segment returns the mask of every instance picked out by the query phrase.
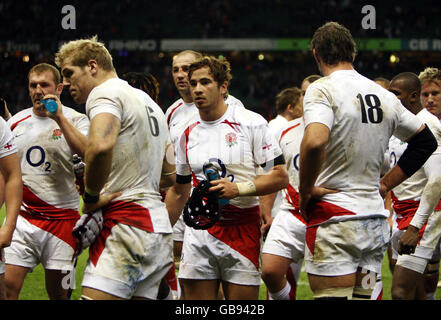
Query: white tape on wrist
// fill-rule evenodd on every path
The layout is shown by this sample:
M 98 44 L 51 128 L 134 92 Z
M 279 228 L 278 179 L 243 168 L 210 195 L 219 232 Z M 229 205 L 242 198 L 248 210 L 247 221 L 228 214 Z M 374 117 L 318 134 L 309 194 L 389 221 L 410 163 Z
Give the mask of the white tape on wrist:
M 256 188 L 255 184 L 251 181 L 247 181 L 247 182 L 236 183 L 238 189 L 239 195 L 240 196 L 246 196 L 255 195 L 256 193 Z

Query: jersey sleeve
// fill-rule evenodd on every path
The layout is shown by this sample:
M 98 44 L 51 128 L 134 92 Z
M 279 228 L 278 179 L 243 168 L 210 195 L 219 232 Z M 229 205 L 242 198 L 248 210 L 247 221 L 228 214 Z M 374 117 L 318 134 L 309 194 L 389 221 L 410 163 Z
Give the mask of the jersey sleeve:
M 254 158 L 255 162 L 266 171 L 272 169 L 275 165 L 284 163 L 284 159 L 282 162 L 283 156 L 282 151 L 277 141 L 275 136 L 270 132 L 267 122 L 262 117 L 262 121 L 255 121 L 259 123 L 252 127 L 253 144 L 253 148 Z
M 80 114 L 73 119 L 73 123 L 76 129 L 81 133 L 86 136 L 88 135 L 90 124 L 89 120 L 87 116 L 83 114 Z
M 191 168 L 189 163 L 188 162 L 187 154 L 188 134 L 189 130 L 187 128 L 182 134 L 178 140 L 178 142 L 175 146 L 175 152 L 176 170 L 176 174 L 180 176 L 190 176 L 191 174 Z
M 96 87 L 91 93 L 87 102 L 86 107 L 86 113 L 91 121 L 97 114 L 104 113 L 109 113 L 117 117 L 122 122 L 122 104 L 121 98 L 115 90 L 109 90 L 110 87 L 106 87 L 105 89 Z
M 325 125 L 331 130 L 333 126 L 334 120 L 334 114 L 331 103 L 330 104 L 330 99 L 325 89 L 314 83 L 308 87 L 305 95 L 303 104 L 304 106 L 304 115 L 305 127 L 312 123 L 320 123 Z
M 423 123 L 418 117 L 409 111 L 403 106 L 401 104 L 397 98 L 398 118 L 397 126 L 394 130 L 393 135 L 402 141 L 408 141 L 417 131 L 421 127 Z

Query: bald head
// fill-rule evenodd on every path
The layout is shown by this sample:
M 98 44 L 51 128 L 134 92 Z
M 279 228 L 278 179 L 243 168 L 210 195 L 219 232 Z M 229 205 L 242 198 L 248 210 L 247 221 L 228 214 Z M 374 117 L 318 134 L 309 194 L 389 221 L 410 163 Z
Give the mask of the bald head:
M 400 100 L 404 107 L 415 114 L 419 112 L 422 108 L 419 96 L 421 92 L 421 83 L 417 75 L 411 72 L 404 72 L 395 76 L 390 82 L 389 87 L 389 91 L 395 94 Z

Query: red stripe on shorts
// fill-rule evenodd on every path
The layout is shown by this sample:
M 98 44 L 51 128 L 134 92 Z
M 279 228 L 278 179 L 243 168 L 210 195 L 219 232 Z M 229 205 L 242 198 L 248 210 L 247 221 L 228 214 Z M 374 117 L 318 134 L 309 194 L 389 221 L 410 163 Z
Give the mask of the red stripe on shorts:
M 396 218 L 397 226 L 399 230 L 407 229 L 409 226 L 419 206 L 420 202 L 413 200 L 398 200 L 392 192 L 393 207 L 396 214 Z M 424 233 L 425 229 L 427 225 L 427 220 L 426 222 L 419 231 L 419 236 L 420 241 Z
M 343 208 L 325 201 L 316 201 L 312 200 L 308 205 L 307 210 L 310 218 L 307 224 L 305 239 L 307 245 L 311 253 L 314 254 L 315 241 L 317 229 L 321 223 L 326 221 L 335 216 L 355 215 L 355 213 Z
M 237 219 L 226 220 L 217 222 L 213 227 L 206 229 L 210 234 L 247 258 L 255 265 L 256 269 L 259 269 L 260 245 L 260 239 L 261 235 L 260 228 L 260 214 L 259 207 L 257 206 L 251 208 L 243 209 L 229 205 L 222 207 L 222 210 L 229 210 L 224 214 L 229 218 L 237 214 Z
M 91 246 L 89 252 L 90 260 L 95 266 L 101 254 L 105 247 L 106 238 L 110 235 L 112 227 L 119 223 L 128 225 L 150 232 L 154 232 L 150 214 L 148 209 L 133 202 L 115 201 L 106 206 L 102 209 L 104 221 L 103 224 L 103 230 Z
M 76 223 L 79 218 L 79 214 L 77 218 L 68 220 L 49 220 L 35 216 L 23 211 L 20 211 L 20 215 L 32 224 L 41 229 L 47 232 L 52 234 L 63 241 L 69 245 L 75 250 L 76 246 L 76 240 L 72 234 L 72 230 Z

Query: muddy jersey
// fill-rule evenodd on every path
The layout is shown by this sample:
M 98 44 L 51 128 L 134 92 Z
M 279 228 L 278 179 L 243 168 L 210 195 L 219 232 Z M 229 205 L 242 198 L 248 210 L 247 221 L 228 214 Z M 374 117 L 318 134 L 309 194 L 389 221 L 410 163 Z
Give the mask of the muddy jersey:
M 392 191 L 393 209 L 397 215 L 397 221 L 399 229 L 407 228 L 412 218 L 419 206 L 423 191 L 428 179 L 427 180 L 426 170 L 431 170 L 427 162 L 410 177 L 397 186 Z M 438 144 L 438 149 L 432 154 L 441 154 L 441 124 L 437 118 L 425 109 L 422 109 L 416 116 L 430 128 L 436 139 Z M 389 154 L 391 168 L 398 161 L 407 147 L 407 143 L 402 141 L 395 137 L 391 137 L 389 144 Z M 437 209 L 441 208 L 441 204 L 438 204 Z
M 273 160 L 280 157 L 282 153 L 274 136 L 269 133 L 267 121 L 258 114 L 235 105 L 229 105 L 223 116 L 215 121 L 204 121 L 197 115 L 196 119 L 184 131 L 180 139 L 177 155 L 177 174 L 183 176 L 192 176 L 193 186 L 197 185 L 198 181 L 205 179 L 202 169 L 204 163 L 211 162 L 218 167 L 222 178 L 227 178 L 236 183 L 256 179 L 258 171 L 258 167 L 263 165 L 267 171 L 273 167 Z M 258 206 L 258 196 L 244 196 L 230 200 L 230 205 L 240 208 L 247 208 Z
M 35 115 L 32 108 L 28 108 L 19 112 L 7 121 L 15 138 L 21 165 L 23 185 L 23 198 L 21 210 L 30 214 L 50 219 L 70 219 L 78 216 L 80 197 L 76 189 L 74 182 L 73 164 L 72 160 L 73 154 L 61 130 L 56 122 L 48 117 L 40 117 Z M 87 136 L 89 128 L 89 121 L 85 115 L 63 105 L 62 110 L 64 115 L 78 131 Z
M 315 207 L 319 211 L 328 212 L 310 223 L 318 224 L 329 219 L 338 220 L 376 216 L 388 217 L 389 213 L 384 207 L 384 203 L 379 191 L 379 182 L 381 168 L 390 137 L 394 135 L 401 140 L 406 141 L 415 134 L 423 122 L 403 107 L 395 95 L 353 70 L 339 70 L 316 81 L 308 87 L 304 100 L 304 118 L 306 127 L 310 124 L 316 122 L 326 125 L 330 131 L 329 141 L 326 147 L 326 157 L 317 180 L 316 185 L 340 191 L 323 196 Z
M 97 115 L 101 113 L 111 113 L 121 121 L 121 127 L 113 151 L 112 165 L 108 180 L 103 189 L 109 192 L 122 192 L 121 196 L 117 197 L 108 208 L 106 212 L 108 216 L 112 215 L 117 221 L 133 225 L 150 232 L 172 232 L 165 204 L 161 200 L 159 185 L 166 145 L 170 142 L 165 115 L 159 106 L 144 92 L 130 86 L 127 82 L 117 78 L 113 78 L 106 81 L 92 90 L 86 102 L 86 111 L 91 121 Z
M 6 122 L 2 117 L 0 120 L 0 158 L 2 158 L 17 152 L 17 150 L 14 138 L 12 133 L 9 127 Z
M 293 214 L 296 217 L 303 222 L 304 220 L 301 216 L 298 210 L 299 206 L 299 196 L 298 192 L 299 184 L 299 160 L 300 146 L 304 132 L 304 125 L 303 118 L 298 118 L 288 122 L 285 126 L 281 128 L 278 139 L 281 148 L 286 162 L 286 166 L 289 178 L 289 182 L 288 187 L 282 190 L 283 194 L 283 197 L 280 208 L 290 210 Z
M 422 167 L 410 177 L 394 188 L 393 192 L 398 200 L 420 200 L 423 189 L 427 182 L 427 178 L 423 167 Z M 441 153 L 441 124 L 437 118 L 425 109 L 422 109 L 416 116 L 429 127 L 437 140 L 438 144 L 438 149 L 433 153 Z M 395 137 L 391 137 L 389 144 L 390 162 L 391 166 L 395 165 L 407 147 L 407 143 L 400 140 Z

